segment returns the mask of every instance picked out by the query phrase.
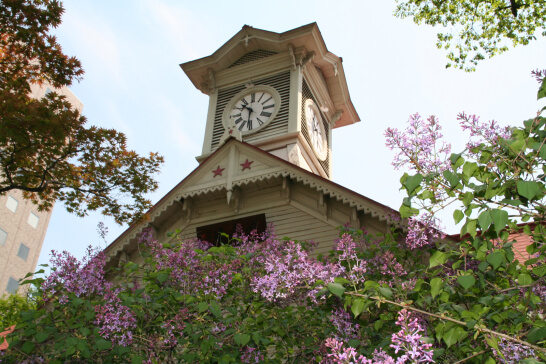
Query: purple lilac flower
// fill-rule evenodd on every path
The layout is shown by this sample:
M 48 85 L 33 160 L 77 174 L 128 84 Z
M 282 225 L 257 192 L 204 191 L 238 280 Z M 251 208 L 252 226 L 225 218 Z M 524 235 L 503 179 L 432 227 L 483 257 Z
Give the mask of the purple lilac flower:
M 119 292 L 119 288 L 115 290 L 106 292 L 104 297 L 105 301 L 105 304 L 95 306 L 95 312 L 96 314 L 94 323 L 100 328 L 99 333 L 102 337 L 122 346 L 127 346 L 132 344 L 132 329 L 136 328 L 136 318 L 129 308 L 121 304 L 121 301 L 118 296 Z
M 404 354 L 396 362 L 406 363 L 407 360 L 410 363 L 435 363 L 432 359 L 433 354 L 432 345 L 424 342 L 421 333 L 425 331 L 418 322 L 418 318 L 412 316 L 410 312 L 405 309 L 398 312 L 398 319 L 395 324 L 401 326 L 401 330 L 392 335 L 392 344 L 389 346 L 395 349 L 395 355 L 402 351 Z
M 342 274 L 346 269 L 338 264 L 330 263 L 322 263 L 313 258 L 309 257 L 307 251 L 303 250 L 301 246 L 294 242 L 286 242 L 281 255 L 268 255 L 265 260 L 264 264 L 265 274 L 254 278 L 251 283 L 253 291 L 260 294 L 264 298 L 272 302 L 281 302 L 286 303 L 299 301 L 307 297 L 312 300 L 316 300 L 315 294 L 322 288 L 320 286 L 310 289 L 319 279 L 326 283 L 333 282 L 334 278 Z
M 395 156 L 392 165 L 397 169 L 406 167 L 414 171 L 426 174 L 431 173 L 438 173 L 450 168 L 450 159 L 451 145 L 442 141 L 441 127 L 436 116 L 430 116 L 425 122 L 419 114 L 413 114 L 408 121 L 408 126 L 404 132 L 397 129 L 389 128 L 385 131 L 386 145 L 392 150 L 399 150 Z
M 467 144 L 467 148 L 471 151 L 476 147 L 483 143 L 487 143 L 493 145 L 498 145 L 499 138 L 504 139 L 510 138 L 511 132 L 509 127 L 500 127 L 496 121 L 492 120 L 486 123 L 480 122 L 479 116 L 473 115 L 468 115 L 462 111 L 457 117 L 463 130 L 468 130 L 470 133 L 470 140 Z
M 330 320 L 336 329 L 335 339 L 340 340 L 338 341 L 357 339 L 355 340 L 360 340 L 359 324 L 353 322 L 351 315 L 347 312 L 341 307 L 333 310 Z
M 536 358 L 535 351 L 530 347 L 501 338 L 498 344 L 499 348 L 499 351 L 493 350 L 494 355 L 498 358 L 499 363 L 506 364 L 517 364 L 522 363 L 523 359 L 532 358 Z
M 441 227 L 439 227 L 439 220 L 431 214 L 422 214 L 420 217 L 412 217 L 408 219 L 408 233 L 405 240 L 405 246 L 411 250 L 426 247 L 434 246 L 434 244 L 445 237 L 445 234 L 441 231 Z
M 241 358 L 241 362 L 244 363 L 259 363 L 263 362 L 264 358 L 264 356 L 262 352 L 254 347 L 246 346 L 241 350 L 242 353 Z

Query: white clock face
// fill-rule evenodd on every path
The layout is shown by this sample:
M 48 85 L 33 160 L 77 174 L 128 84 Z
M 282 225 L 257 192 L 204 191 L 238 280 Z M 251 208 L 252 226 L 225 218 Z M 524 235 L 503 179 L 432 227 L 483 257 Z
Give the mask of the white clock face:
M 242 132 L 248 132 L 256 130 L 268 123 L 276 111 L 276 100 L 270 92 L 257 90 L 248 93 L 237 100 L 231 110 L 229 116 L 232 125 Z
M 327 156 L 327 138 L 325 130 L 318 109 L 312 101 L 308 100 L 306 103 L 305 112 L 307 128 L 309 135 L 312 148 L 316 156 L 321 160 L 325 160 Z

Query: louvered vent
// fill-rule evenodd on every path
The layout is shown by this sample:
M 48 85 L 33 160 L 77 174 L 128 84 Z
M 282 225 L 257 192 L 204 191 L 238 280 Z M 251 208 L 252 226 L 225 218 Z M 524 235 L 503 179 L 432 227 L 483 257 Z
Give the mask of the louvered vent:
M 305 114 L 305 104 L 306 100 L 310 99 L 317 104 L 316 100 L 312 94 L 305 80 L 303 80 L 302 91 L 301 117 L 302 133 L 310 146 L 311 142 L 308 130 L 307 125 Z M 330 159 L 329 152 L 330 154 L 329 141 L 327 137 L 327 144 L 328 150 L 326 159 L 323 161 L 318 160 L 329 178 L 329 161 Z M 329 135 L 329 125 L 322 111 L 320 110 L 325 131 L 327 136 Z
M 272 51 L 264 50 L 259 49 L 245 54 L 231 65 L 227 68 L 229 68 L 247 63 L 268 57 L 277 53 Z
M 288 133 L 289 96 L 290 88 L 290 71 L 282 73 L 258 80 L 253 80 L 254 85 L 265 85 L 273 87 L 279 93 L 281 100 L 281 107 L 275 118 L 266 126 L 255 133 L 243 137 L 243 141 L 250 143 L 254 141 Z M 224 132 L 224 127 L 222 121 L 223 112 L 226 106 L 234 96 L 246 87 L 242 85 L 230 88 L 222 89 L 218 91 L 218 98 L 215 115 L 211 149 L 214 151 L 218 147 L 220 139 Z

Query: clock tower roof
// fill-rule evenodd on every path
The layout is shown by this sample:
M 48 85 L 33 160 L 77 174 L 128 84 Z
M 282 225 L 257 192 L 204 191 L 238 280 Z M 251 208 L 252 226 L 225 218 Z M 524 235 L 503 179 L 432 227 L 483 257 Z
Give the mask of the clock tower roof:
M 228 86 L 234 75 L 240 72 L 245 72 L 247 67 L 252 67 L 249 63 L 241 62 L 246 54 L 253 54 L 250 52 L 265 52 L 278 56 L 291 57 L 294 67 L 310 62 L 321 71 L 336 109 L 342 111 L 341 116 L 334 127 L 349 125 L 361 121 L 351 101 L 344 72 L 341 58 L 328 51 L 324 40 L 316 23 L 312 23 L 282 33 L 278 33 L 259 29 L 246 25 L 236 34 L 212 54 L 206 57 L 180 64 L 181 67 L 197 89 L 208 95 L 217 88 Z M 251 62 L 255 64 L 260 62 Z

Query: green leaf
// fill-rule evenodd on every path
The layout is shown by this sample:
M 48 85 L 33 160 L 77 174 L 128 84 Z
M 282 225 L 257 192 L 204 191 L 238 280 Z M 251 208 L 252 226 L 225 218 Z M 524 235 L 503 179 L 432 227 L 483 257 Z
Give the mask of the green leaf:
M 542 276 L 546 275 L 546 265 L 543 265 L 535 267 L 532 270 L 533 274 L 537 275 L 539 277 L 544 277 Z
M 476 280 L 473 275 L 461 275 L 463 276 L 459 276 L 457 280 L 460 285 L 466 290 L 467 290 L 473 286 L 475 285 Z
M 379 290 L 380 294 L 388 298 L 391 298 L 393 293 L 391 289 L 387 287 L 380 287 Z
M 404 181 L 404 185 L 407 190 L 408 195 L 411 195 L 414 190 L 420 185 L 424 177 L 420 174 L 416 174 L 415 176 L 409 176 L 407 177 L 405 183 Z
M 344 293 L 345 289 L 341 284 L 337 283 L 328 283 L 327 287 L 330 292 L 339 297 L 342 297 L 343 293 Z
M 137 355 L 133 355 L 131 358 L 131 363 L 134 364 L 142 364 L 143 360 L 143 358 L 142 357 Z
M 463 154 L 459 154 L 453 153 L 450 156 L 450 160 L 451 164 L 455 166 L 454 169 L 458 167 L 464 163 L 464 159 L 460 156 Z
M 486 341 L 489 346 L 493 348 L 498 350 L 499 349 L 498 345 L 498 341 L 496 337 L 492 336 L 491 337 L 485 336 Z
M 538 182 L 530 181 L 525 181 L 519 180 L 517 183 L 517 190 L 519 195 L 524 197 L 529 200 L 531 200 L 536 196 L 540 189 L 540 186 Z
M 209 309 L 211 313 L 215 316 L 219 318 L 222 316 L 221 313 L 221 309 L 219 305 L 216 301 L 212 301 L 210 304 Z
M 501 251 L 497 251 L 487 255 L 486 260 L 495 270 L 501 265 L 504 260 L 504 256 Z
M 467 180 L 471 178 L 475 171 L 478 167 L 476 163 L 472 162 L 466 162 L 463 166 L 463 175 L 465 176 Z
M 444 334 L 442 338 L 447 345 L 449 347 L 454 344 L 464 339 L 468 334 L 462 327 L 458 326 L 456 326 Z
M 491 212 L 488 210 L 481 212 L 478 218 L 478 222 L 480 227 L 483 231 L 486 231 L 489 227 L 492 222 Z
M 444 178 L 448 181 L 452 189 L 456 188 L 456 187 L 459 183 L 460 179 L 459 175 L 448 170 L 445 170 L 443 173 Z
M 507 223 L 508 223 L 508 212 L 503 210 L 502 210 L 495 209 L 490 211 L 491 217 L 497 234 L 500 234 L 500 231 L 505 228 Z
M 34 343 L 30 341 L 26 341 L 22 346 L 22 351 L 27 354 L 28 354 L 34 349 L 35 345 Z
M 467 219 L 467 220 L 461 229 L 461 236 L 463 236 L 467 233 L 473 237 L 476 237 L 477 233 L 476 228 L 477 224 L 477 220 L 473 219 Z
M 365 302 L 362 298 L 358 298 L 354 300 L 351 306 L 351 310 L 352 312 L 355 316 L 355 318 L 362 312 L 365 306 Z
M 249 334 L 244 334 L 238 333 L 234 334 L 234 342 L 241 346 L 245 346 L 249 342 L 251 337 L 250 336 Z
M 433 278 L 430 283 L 431 289 L 431 293 L 433 298 L 437 296 L 439 294 L 443 287 L 444 283 L 441 278 Z
M 109 341 L 102 339 L 98 339 L 96 342 L 97 349 L 100 351 L 110 349 L 112 345 L 113 344 Z
M 209 304 L 206 302 L 200 302 L 198 305 L 198 311 L 201 313 L 207 311 L 209 307 Z
M 464 218 L 464 216 L 463 212 L 459 210 L 455 210 L 453 214 L 453 217 L 456 225 L 457 224 Z
M 516 153 L 518 153 L 522 150 L 525 145 L 525 140 L 521 139 L 517 140 L 516 140 L 509 144 L 510 148 Z
M 430 264 L 429 267 L 432 268 L 436 266 L 444 264 L 447 260 L 449 258 L 450 254 L 439 251 L 437 251 L 431 256 L 430 260 Z
M 44 342 L 49 336 L 49 334 L 45 332 L 40 332 L 35 335 L 35 337 L 37 342 L 40 343 Z
M 529 274 L 519 274 L 518 277 L 518 283 L 521 285 L 529 285 L 533 283 L 533 280 Z
M 537 96 L 537 100 L 541 99 L 542 98 L 546 97 L 546 76 L 543 80 L 541 85 L 538 91 Z
M 536 343 L 536 342 L 544 340 L 546 337 L 546 327 L 542 327 L 540 328 L 533 328 L 529 333 L 527 336 L 527 340 L 531 343 Z
M 523 359 L 522 364 L 543 364 L 545 363 L 534 358 L 526 358 L 528 359 Z
M 169 277 L 169 274 L 165 273 L 160 273 L 159 275 L 158 273 L 157 279 L 160 283 L 164 283 Z

